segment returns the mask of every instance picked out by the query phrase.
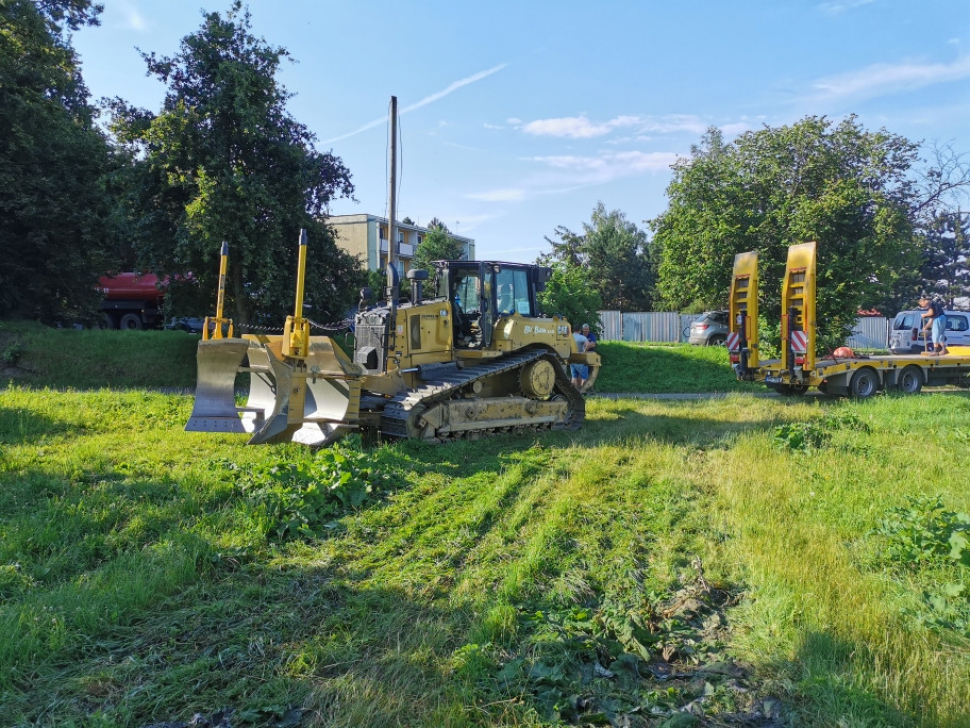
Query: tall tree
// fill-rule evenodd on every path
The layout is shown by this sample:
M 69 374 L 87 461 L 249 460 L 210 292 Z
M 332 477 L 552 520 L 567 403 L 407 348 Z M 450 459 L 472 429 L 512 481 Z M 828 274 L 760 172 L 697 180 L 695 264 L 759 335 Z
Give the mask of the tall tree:
M 109 151 L 106 141 L 95 125 L 96 111 L 88 104 L 88 93 L 80 73 L 77 57 L 66 36 L 65 27 L 75 30 L 84 25 L 97 25 L 101 7 L 86 0 L 4 0 L 0 5 L 0 261 L 0 316 L 24 316 L 47 321 L 77 321 L 91 316 L 99 299 L 94 290 L 98 275 L 108 267 L 109 216 L 103 181 L 109 168 Z
M 970 220 L 965 212 L 958 211 L 937 213 L 926 227 L 924 237 L 924 264 L 921 271 L 924 291 L 944 299 L 948 307 L 953 308 L 957 299 L 966 299 L 970 294 L 970 272 L 967 267 L 970 263 Z
M 603 309 L 603 303 L 598 291 L 589 284 L 586 272 L 578 266 L 571 266 L 561 261 L 552 263 L 553 273 L 544 290 L 538 294 L 538 301 L 541 311 L 550 316 L 558 314 L 566 317 L 575 331 L 584 323 L 588 323 L 595 332 L 600 333 L 599 311 Z
M 307 228 L 309 240 L 305 297 L 314 318 L 338 317 L 352 304 L 366 276 L 355 260 L 335 246 L 333 231 L 322 221 L 328 204 L 335 196 L 352 196 L 351 176 L 338 157 L 314 150 L 315 136 L 289 115 L 285 107 L 290 95 L 276 78 L 281 62 L 289 56 L 285 49 L 271 46 L 251 33 L 250 14 L 235 0 L 226 14 L 204 13 L 201 29 L 183 39 L 178 55 L 166 59 L 143 53 L 149 71 L 169 87 L 159 114 L 131 108 L 119 101 L 114 103 L 116 134 L 133 149 L 139 188 L 132 205 L 139 221 L 139 253 L 144 266 L 175 274 L 171 298 L 176 309 L 209 310 L 213 306 L 218 252 L 222 240 L 230 242 L 230 290 L 226 293 L 240 323 L 280 318 L 292 308 L 299 228 Z
M 661 246 L 658 288 L 665 303 L 677 309 L 702 300 L 708 307 L 725 304 L 734 254 L 758 249 L 766 319 L 777 321 L 780 315 L 780 284 L 789 244 L 814 240 L 819 244 L 817 313 L 824 344 L 839 340 L 850 329 L 859 308 L 873 306 L 906 273 L 919 267 L 919 249 L 914 233 L 914 212 L 921 201 L 910 171 L 917 159 L 917 145 L 884 130 L 865 131 L 852 116 L 836 124 L 822 117 L 808 117 L 790 126 L 748 132 L 729 144 L 715 128 L 709 131 L 688 158 L 677 163 L 668 192 L 669 208 L 652 222 L 655 244 Z
M 462 260 L 465 256 L 464 245 L 451 236 L 444 226 L 432 226 L 425 235 L 415 251 L 412 262 L 412 267 L 427 269 L 431 261 L 438 260 Z
M 590 223 L 583 223 L 583 234 L 577 234 L 562 226 L 557 227 L 555 234 L 559 241 L 546 238 L 553 250 L 539 257 L 539 262 L 545 264 L 561 264 L 567 268 L 581 270 L 591 288 L 596 291 L 603 306 L 609 309 L 632 311 L 650 310 L 652 300 L 653 272 L 646 233 L 625 218 L 625 214 L 618 210 L 607 211 L 603 203 L 599 202 L 592 212 Z
M 631 222 L 618 210 L 607 211 L 601 201 L 593 211 L 590 224 L 584 224 L 584 238 L 583 253 L 586 259 L 585 265 L 592 285 L 599 292 L 604 306 L 610 309 L 630 311 L 645 311 L 650 309 L 653 279 L 647 247 L 647 234 Z

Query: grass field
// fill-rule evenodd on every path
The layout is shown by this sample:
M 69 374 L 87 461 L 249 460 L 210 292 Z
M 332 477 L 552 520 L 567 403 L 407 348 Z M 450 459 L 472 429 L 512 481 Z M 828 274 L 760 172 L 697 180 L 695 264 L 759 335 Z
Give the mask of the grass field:
M 178 331 L 96 331 L 54 330 L 31 324 L 0 323 L 0 385 L 11 381 L 32 386 L 84 389 L 148 387 L 191 390 L 195 383 L 195 352 L 199 337 Z M 738 382 L 727 364 L 727 351 L 722 347 L 656 346 L 618 342 L 602 342 L 597 349 L 605 361 L 595 388 L 602 393 L 758 391 L 751 384 Z
M 398 443 L 365 450 L 353 439 L 335 450 L 312 452 L 293 445 L 247 447 L 234 437 L 182 432 L 192 397 L 144 389 L 63 391 L 14 384 L 0 391 L 0 725 L 138 726 L 230 715 L 232 726 L 769 725 L 844 726 L 964 726 L 970 723 L 970 507 L 965 473 L 970 469 L 970 399 L 963 392 L 880 398 L 864 403 L 756 398 L 745 392 L 694 402 L 591 399 L 584 431 L 434 445 Z M 159 386 L 179 386 L 157 361 Z M 627 352 L 603 347 L 610 369 Z M 675 366 L 691 367 L 690 351 Z

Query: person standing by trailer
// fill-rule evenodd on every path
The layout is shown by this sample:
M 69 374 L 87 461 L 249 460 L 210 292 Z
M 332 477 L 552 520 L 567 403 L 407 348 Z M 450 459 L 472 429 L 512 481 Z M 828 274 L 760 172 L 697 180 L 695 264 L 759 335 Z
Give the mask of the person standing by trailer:
M 576 389 L 581 391 L 584 384 L 589 375 L 588 366 L 583 364 L 570 364 L 571 374 L 571 380 Z M 572 334 L 576 345 L 577 351 L 581 353 L 586 351 L 588 340 L 583 334 L 575 330 Z
M 926 322 L 923 328 L 924 332 L 929 332 L 928 340 L 932 337 L 933 350 L 926 353 L 930 355 L 941 356 L 949 353 L 946 347 L 946 316 L 941 302 L 924 297 L 920 299 L 920 304 L 924 311 L 921 316 Z

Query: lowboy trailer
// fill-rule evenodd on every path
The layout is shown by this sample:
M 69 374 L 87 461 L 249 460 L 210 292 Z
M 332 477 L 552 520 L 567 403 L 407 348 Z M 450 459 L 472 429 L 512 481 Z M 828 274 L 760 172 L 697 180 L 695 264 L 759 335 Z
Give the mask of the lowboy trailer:
M 950 354 L 944 356 L 902 355 L 836 357 L 832 355 L 816 356 L 816 242 L 790 246 L 782 288 L 781 359 L 760 361 L 758 340 L 758 256 L 756 251 L 736 254 L 730 291 L 730 333 L 726 342 L 731 361 L 739 380 L 761 382 L 778 393 L 799 396 L 814 387 L 824 394 L 865 399 L 885 390 L 918 393 L 925 386 L 970 385 L 970 347 L 949 347 Z

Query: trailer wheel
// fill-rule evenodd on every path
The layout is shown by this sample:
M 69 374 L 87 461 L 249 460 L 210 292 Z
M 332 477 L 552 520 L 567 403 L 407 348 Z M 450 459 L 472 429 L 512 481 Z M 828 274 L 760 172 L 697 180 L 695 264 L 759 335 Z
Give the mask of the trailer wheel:
M 899 374 L 897 380 L 897 386 L 900 391 L 906 394 L 917 394 L 921 391 L 923 384 L 923 373 L 919 366 L 914 365 L 910 365 L 903 368 Z
M 141 318 L 138 314 L 128 313 L 121 317 L 119 324 L 119 328 L 122 330 L 140 330 L 144 327 Z
M 876 372 L 867 366 L 858 370 L 852 378 L 850 384 L 850 392 L 853 397 L 859 399 L 866 399 L 872 397 L 878 392 L 879 386 L 879 378 Z

